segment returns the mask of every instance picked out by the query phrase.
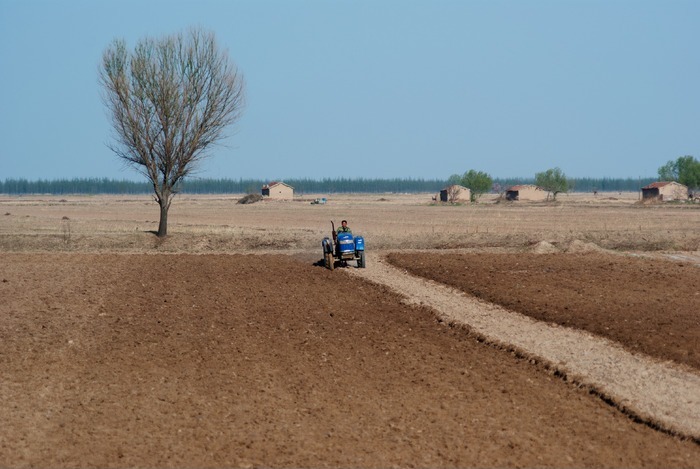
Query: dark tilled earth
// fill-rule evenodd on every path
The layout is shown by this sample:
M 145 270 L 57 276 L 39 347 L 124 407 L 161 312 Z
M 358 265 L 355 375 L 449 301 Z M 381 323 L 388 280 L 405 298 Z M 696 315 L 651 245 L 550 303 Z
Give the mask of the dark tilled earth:
M 468 467 L 698 467 L 700 447 L 636 423 L 595 397 L 502 350 L 482 344 L 465 330 L 438 323 L 430 310 L 406 306 L 387 289 L 283 255 L 199 255 L 19 254 L 0 254 L 0 463 L 7 467 Z M 614 290 L 586 286 L 583 297 L 609 296 L 597 303 L 603 322 L 615 312 L 606 308 Z M 483 273 L 506 292 L 522 290 L 483 261 Z M 443 265 L 445 272 L 459 264 L 427 256 L 415 265 Z M 614 262 L 606 270 L 618 271 Z M 635 288 L 648 288 L 646 280 Z
M 414 274 L 444 283 L 477 297 L 540 320 L 580 329 L 617 341 L 632 351 L 640 352 L 665 360 L 671 360 L 700 369 L 700 267 L 689 262 L 656 260 L 600 253 L 576 254 L 444 254 L 418 253 L 409 257 L 395 252 L 387 257 L 391 263 Z

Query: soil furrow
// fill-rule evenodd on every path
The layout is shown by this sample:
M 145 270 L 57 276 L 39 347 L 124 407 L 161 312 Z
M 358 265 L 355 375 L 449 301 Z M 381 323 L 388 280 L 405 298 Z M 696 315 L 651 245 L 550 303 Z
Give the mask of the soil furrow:
M 346 272 L 389 287 L 407 298 L 407 302 L 431 307 L 447 321 L 465 325 L 489 341 L 512 347 L 525 354 L 542 360 L 574 381 L 591 386 L 626 412 L 663 429 L 700 440 L 700 376 L 687 368 L 629 352 L 614 342 L 579 330 L 548 324 L 482 301 L 439 283 L 413 276 L 392 266 L 376 254 L 368 259 L 368 267 L 364 269 L 347 269 Z

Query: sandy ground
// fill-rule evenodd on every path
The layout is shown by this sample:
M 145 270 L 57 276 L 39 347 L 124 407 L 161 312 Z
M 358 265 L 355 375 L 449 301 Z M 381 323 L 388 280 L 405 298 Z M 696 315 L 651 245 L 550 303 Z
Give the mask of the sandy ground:
M 354 195 L 324 194 L 329 200 L 326 205 L 311 205 L 305 197 L 289 202 L 269 202 L 246 205 L 237 204 L 238 196 L 179 196 L 174 200 L 169 217 L 169 240 L 156 240 L 152 234 L 158 227 L 158 207 L 151 196 L 46 196 L 0 197 L 0 250 L 11 252 L 45 250 L 53 252 L 157 252 L 224 253 L 270 249 L 288 251 L 318 249 L 322 238 L 331 234 L 331 220 L 347 219 L 354 232 L 365 235 L 371 249 L 526 249 L 544 240 L 563 250 L 573 241 L 590 242 L 607 249 L 647 251 L 671 250 L 688 252 L 700 250 L 700 203 L 655 205 L 640 204 L 636 193 L 614 194 L 596 197 L 586 194 L 561 194 L 555 203 L 498 203 L 490 195 L 478 204 L 458 205 L 432 205 L 430 194 L 374 194 Z

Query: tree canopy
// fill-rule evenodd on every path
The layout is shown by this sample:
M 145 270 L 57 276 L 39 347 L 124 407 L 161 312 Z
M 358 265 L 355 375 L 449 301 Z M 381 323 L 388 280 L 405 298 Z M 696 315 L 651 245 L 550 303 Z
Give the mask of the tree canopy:
M 659 168 L 658 173 L 660 179 L 664 181 L 675 181 L 693 189 L 700 189 L 700 162 L 692 156 L 686 155 L 673 160 L 669 160 L 665 165 Z
M 570 189 L 570 184 L 562 170 L 557 167 L 535 174 L 535 184 L 545 190 L 552 194 L 552 200 L 556 200 L 556 195 L 561 192 L 566 192 Z
M 224 130 L 239 118 L 244 104 L 244 84 L 241 76 L 225 51 L 219 49 L 213 34 L 195 28 L 188 33 L 166 36 L 158 39 L 146 38 L 138 42 L 132 52 L 128 52 L 125 40 L 115 40 L 103 53 L 100 81 L 103 88 L 103 99 L 110 115 L 116 141 L 109 146 L 120 159 L 146 176 L 153 188 L 161 211 L 158 236 L 167 235 L 167 215 L 173 196 L 178 192 L 178 184 L 195 169 L 200 161 L 207 156 L 207 151 L 210 146 L 225 137 Z
M 447 185 L 461 185 L 462 183 L 462 176 L 458 174 L 454 174 L 450 175 L 447 181 Z
M 476 201 L 482 195 L 490 191 L 493 185 L 493 180 L 489 174 L 471 169 L 470 171 L 465 172 L 461 179 L 461 184 L 470 189 L 470 197 L 472 202 Z

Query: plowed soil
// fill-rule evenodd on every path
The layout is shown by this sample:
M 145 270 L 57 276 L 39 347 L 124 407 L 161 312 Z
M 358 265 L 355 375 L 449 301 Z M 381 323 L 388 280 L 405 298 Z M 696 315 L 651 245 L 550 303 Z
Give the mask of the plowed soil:
M 0 261 L 0 464 L 7 467 L 391 467 L 504 467 L 694 467 L 700 459 L 700 447 L 635 422 L 597 398 L 512 355 L 480 342 L 465 329 L 445 327 L 429 309 L 407 306 L 389 290 L 338 271 L 332 273 L 305 260 L 280 255 L 2 254 Z M 509 293 L 526 289 L 500 273 L 508 270 L 505 257 L 500 271 L 489 271 L 496 259 L 480 264 L 488 282 Z M 424 257 L 410 263 L 454 272 L 462 258 Z M 584 282 L 583 297 L 613 300 L 619 292 Z M 663 348 L 676 360 L 698 366 L 680 346 Z M 619 320 L 601 302 L 599 321 L 614 325 Z M 629 338 L 630 344 L 641 343 L 642 333 Z M 517 270 L 533 270 L 525 260 Z M 623 275 L 610 264 L 617 280 Z M 571 287 L 568 309 L 574 307 Z M 555 310 L 547 300 L 545 313 Z M 636 345 L 646 352 L 651 345 Z
M 388 256 L 389 262 L 414 274 L 452 286 L 469 294 L 539 320 L 584 330 L 614 340 L 630 350 L 700 369 L 700 267 L 690 262 L 656 260 L 601 253 L 575 254 L 444 254 L 418 253 L 409 255 L 395 253 Z

